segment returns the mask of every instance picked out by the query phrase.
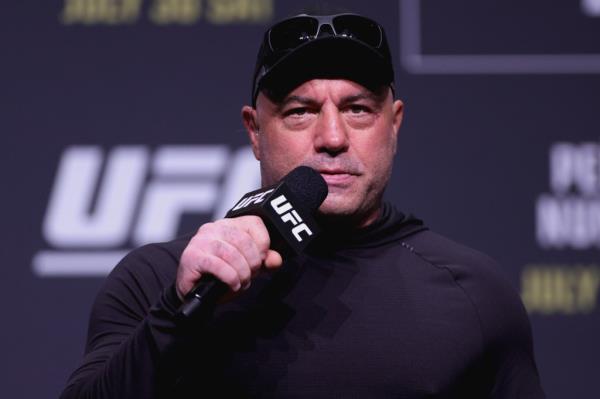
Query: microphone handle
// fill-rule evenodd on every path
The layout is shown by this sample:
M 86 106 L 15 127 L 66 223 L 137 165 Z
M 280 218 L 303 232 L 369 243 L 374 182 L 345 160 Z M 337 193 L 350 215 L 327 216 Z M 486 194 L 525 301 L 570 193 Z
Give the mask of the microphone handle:
M 221 296 L 228 292 L 228 286 L 213 275 L 209 274 L 204 274 L 192 289 L 186 296 L 182 305 L 178 312 L 178 316 L 183 319 L 188 319 L 194 317 L 194 315 L 204 310 L 210 309 L 212 304 L 213 306 Z

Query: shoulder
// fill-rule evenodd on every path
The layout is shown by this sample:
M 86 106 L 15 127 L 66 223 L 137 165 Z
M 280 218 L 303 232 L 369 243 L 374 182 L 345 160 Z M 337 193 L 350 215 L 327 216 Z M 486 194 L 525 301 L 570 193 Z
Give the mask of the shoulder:
M 427 230 L 409 237 L 404 241 L 415 254 L 434 267 L 446 270 L 471 303 L 480 321 L 482 332 L 485 340 L 489 342 L 511 338 L 528 340 L 531 335 L 528 318 L 517 291 L 499 264 L 494 260 L 485 254 L 449 239 L 437 233 Z
M 411 250 L 433 265 L 449 268 L 454 273 L 458 273 L 465 272 L 467 267 L 471 272 L 481 269 L 496 269 L 498 266 L 496 262 L 486 254 L 452 240 L 430 230 L 425 230 L 408 237 L 403 241 L 409 245 Z
M 447 270 L 458 283 L 467 284 L 466 288 L 473 289 L 467 283 L 475 282 L 484 286 L 488 289 L 495 289 L 515 291 L 512 285 L 502 271 L 501 266 L 489 256 L 479 251 L 451 240 L 430 230 L 426 230 L 406 238 L 403 242 L 405 246 L 428 263 L 435 267 Z

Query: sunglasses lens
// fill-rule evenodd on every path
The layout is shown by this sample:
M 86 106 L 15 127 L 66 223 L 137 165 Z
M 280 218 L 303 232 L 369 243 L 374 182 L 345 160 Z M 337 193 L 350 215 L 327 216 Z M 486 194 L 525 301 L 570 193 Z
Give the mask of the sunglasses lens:
M 311 39 L 316 35 L 318 27 L 318 21 L 311 17 L 299 17 L 287 20 L 275 26 L 270 30 L 269 37 L 271 47 L 273 51 L 289 50 L 294 48 Z
M 333 23 L 337 36 L 347 36 L 361 41 L 373 47 L 377 48 L 381 45 L 382 37 L 381 31 L 378 25 L 374 22 L 364 17 L 352 15 L 341 15 L 333 18 Z

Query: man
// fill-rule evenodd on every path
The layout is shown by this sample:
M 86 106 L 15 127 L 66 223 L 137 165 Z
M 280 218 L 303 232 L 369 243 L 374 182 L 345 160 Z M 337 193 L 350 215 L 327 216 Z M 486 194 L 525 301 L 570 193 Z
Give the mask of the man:
M 270 238 L 263 222 L 254 215 L 220 220 L 201 226 L 196 234 L 171 242 L 146 246 L 129 254 L 110 275 L 93 308 L 84 363 L 73 373 L 62 398 L 244 397 L 479 398 L 543 398 L 533 355 L 529 322 L 518 297 L 491 259 L 430 232 L 419 220 L 404 215 L 381 199 L 390 176 L 403 109 L 402 101 L 394 99 L 393 67 L 384 31 L 377 23 L 358 15 L 331 16 L 298 16 L 278 23 L 266 32 L 258 57 L 250 106 L 243 107 L 242 115 L 256 158 L 260 161 L 263 186 L 273 184 L 298 165 L 309 165 L 323 176 L 330 192 L 316 215 L 324 233 L 304 254 L 285 260 L 270 247 Z M 232 289 L 209 317 L 185 323 L 175 318 L 182 300 L 203 274 L 212 274 Z

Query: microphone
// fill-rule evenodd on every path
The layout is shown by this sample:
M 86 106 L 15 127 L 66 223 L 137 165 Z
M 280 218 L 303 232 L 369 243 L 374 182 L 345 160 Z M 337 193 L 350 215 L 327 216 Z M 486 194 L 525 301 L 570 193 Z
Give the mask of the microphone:
M 312 216 L 327 196 L 328 190 L 326 182 L 318 172 L 308 166 L 299 166 L 290 172 L 274 185 L 247 193 L 238 202 L 224 217 L 231 218 L 247 215 L 255 215 L 260 217 L 266 225 L 271 241 L 271 248 L 277 251 L 285 258 L 299 254 L 309 245 L 319 232 L 318 227 Z M 210 274 L 204 274 L 185 297 L 177 315 L 181 319 L 190 319 L 203 310 L 211 307 L 222 296 L 229 290 L 228 286 Z

